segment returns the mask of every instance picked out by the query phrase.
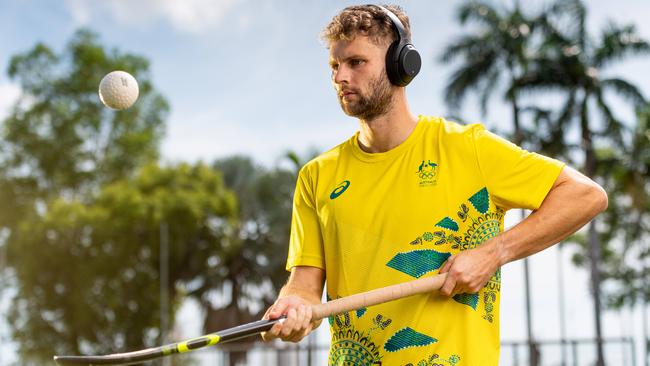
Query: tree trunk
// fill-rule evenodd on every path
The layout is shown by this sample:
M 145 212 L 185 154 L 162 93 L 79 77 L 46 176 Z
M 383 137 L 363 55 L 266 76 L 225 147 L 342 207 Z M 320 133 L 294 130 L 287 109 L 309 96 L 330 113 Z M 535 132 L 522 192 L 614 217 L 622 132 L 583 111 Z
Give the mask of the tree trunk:
M 566 331 L 565 300 L 564 282 L 563 257 L 563 244 L 561 241 L 558 245 L 558 281 L 559 303 L 559 311 L 561 350 L 561 366 L 567 366 L 566 342 L 567 340 Z
M 643 329 L 642 327 L 643 335 L 643 366 L 650 366 L 650 359 L 647 358 L 650 356 L 650 340 L 648 340 L 648 302 L 646 301 L 645 294 L 642 294 L 643 298 L 641 300 L 641 318 L 643 321 Z M 644 275 L 645 277 L 645 270 Z
M 588 232 L 588 237 L 589 253 L 591 269 L 591 279 L 592 291 L 594 299 L 594 309 L 597 355 L 596 366 L 605 366 L 604 359 L 602 334 L 601 317 L 601 312 L 600 271 L 599 267 L 601 255 L 600 241 L 598 236 L 595 219 L 589 223 Z M 593 178 L 596 172 L 596 158 L 593 146 L 592 136 L 588 120 L 588 93 L 585 93 L 581 111 L 581 124 L 582 146 L 585 156 L 585 173 L 588 177 Z
M 539 351 L 535 344 L 532 327 L 531 293 L 530 290 L 530 278 L 529 259 L 524 257 L 525 298 L 526 310 L 527 342 L 528 346 L 529 362 L 530 366 L 539 366 L 540 356 Z M 524 136 L 521 130 L 520 117 L 520 110 L 517 98 L 516 91 L 512 91 L 510 96 L 513 118 L 513 126 L 514 130 L 513 137 L 513 143 L 519 146 L 523 143 Z M 526 212 L 523 208 L 521 211 L 521 220 L 523 221 L 526 217 Z M 512 85 L 515 85 L 515 81 L 513 77 Z

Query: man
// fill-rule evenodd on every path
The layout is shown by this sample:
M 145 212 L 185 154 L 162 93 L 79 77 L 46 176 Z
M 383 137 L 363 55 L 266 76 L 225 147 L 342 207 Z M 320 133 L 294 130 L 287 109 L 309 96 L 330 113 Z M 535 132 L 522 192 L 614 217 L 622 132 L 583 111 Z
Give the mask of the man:
M 320 302 L 325 280 L 328 298 L 332 299 L 439 273 L 448 273 L 441 292 L 415 296 L 329 318 L 332 334 L 329 365 L 497 365 L 499 356 L 499 316 L 500 266 L 533 254 L 566 238 L 607 207 L 607 194 L 593 181 L 556 160 L 523 150 L 476 125 L 463 126 L 438 118 L 412 115 L 408 107 L 404 87 L 388 81 L 386 61 L 388 46 L 400 36 L 386 9 L 371 5 L 348 7 L 335 16 L 323 33 L 328 44 L 333 81 L 343 112 L 359 119 L 360 129 L 352 138 L 305 165 L 299 175 L 294 200 L 291 237 L 287 268 L 291 273 L 275 304 L 267 311 L 266 318 L 288 317 L 262 336 L 267 340 L 278 338 L 297 343 L 319 324 L 312 323 L 310 305 Z M 529 217 L 504 233 L 503 214 L 511 208 L 526 208 L 534 211 Z M 389 10 L 397 16 L 410 39 L 409 20 L 400 8 L 390 5 Z

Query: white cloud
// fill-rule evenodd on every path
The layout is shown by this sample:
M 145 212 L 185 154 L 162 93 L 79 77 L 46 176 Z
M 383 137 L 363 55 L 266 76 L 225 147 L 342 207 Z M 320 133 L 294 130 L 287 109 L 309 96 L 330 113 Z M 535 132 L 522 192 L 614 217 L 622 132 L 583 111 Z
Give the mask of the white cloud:
M 0 120 L 3 120 L 10 112 L 11 108 L 14 104 L 18 98 L 20 94 L 20 89 L 17 85 L 9 83 L 2 83 L 0 86 Z
M 179 31 L 190 33 L 200 33 L 216 26 L 239 0 L 139 0 L 135 1 L 123 0 L 109 0 L 101 2 L 96 2 L 89 0 L 66 0 L 66 4 L 76 22 L 82 24 L 87 24 L 97 17 L 104 17 L 109 16 L 121 23 L 131 26 L 143 26 L 162 19 L 170 24 Z

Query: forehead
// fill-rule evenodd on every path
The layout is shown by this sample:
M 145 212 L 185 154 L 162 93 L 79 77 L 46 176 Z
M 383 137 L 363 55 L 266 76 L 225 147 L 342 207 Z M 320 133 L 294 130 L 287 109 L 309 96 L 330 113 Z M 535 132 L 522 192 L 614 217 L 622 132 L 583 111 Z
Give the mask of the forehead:
M 335 61 L 339 61 L 351 57 L 356 57 L 358 56 L 367 58 L 378 57 L 384 57 L 386 52 L 387 46 L 381 46 L 371 42 L 369 38 L 365 36 L 357 36 L 351 40 L 343 40 L 333 41 L 330 43 L 329 54 L 330 62 Z

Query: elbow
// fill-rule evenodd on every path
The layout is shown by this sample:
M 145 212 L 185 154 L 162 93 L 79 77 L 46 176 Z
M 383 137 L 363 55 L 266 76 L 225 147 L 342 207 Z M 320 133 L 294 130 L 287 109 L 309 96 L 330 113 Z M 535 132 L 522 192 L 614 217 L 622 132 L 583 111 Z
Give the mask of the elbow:
M 592 206 L 594 211 L 594 216 L 606 210 L 608 206 L 608 196 L 605 190 L 601 186 L 594 182 L 589 189 L 588 199 Z

